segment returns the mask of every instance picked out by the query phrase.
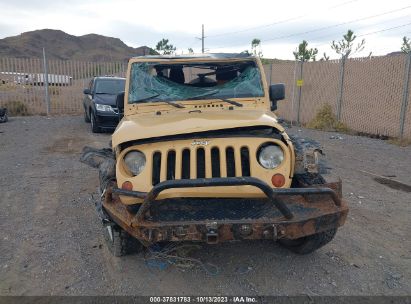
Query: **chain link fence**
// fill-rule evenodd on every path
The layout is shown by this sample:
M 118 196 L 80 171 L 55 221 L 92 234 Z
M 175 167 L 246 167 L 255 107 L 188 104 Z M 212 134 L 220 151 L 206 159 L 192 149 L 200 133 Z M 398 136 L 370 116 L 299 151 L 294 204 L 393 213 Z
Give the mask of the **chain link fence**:
M 313 120 L 316 114 L 325 104 L 329 104 L 338 120 L 352 130 L 364 133 L 411 139 L 411 97 L 409 93 L 411 85 L 410 65 L 411 59 L 411 54 L 403 54 L 393 56 L 312 62 L 278 63 L 266 65 L 267 79 L 270 83 L 284 83 L 286 87 L 286 99 L 279 102 L 277 114 L 281 117 L 296 124 L 306 124 Z
M 286 99 L 278 104 L 277 114 L 286 120 L 300 124 L 309 123 L 326 103 L 331 106 L 335 114 L 348 128 L 359 132 L 411 139 L 411 116 L 410 71 L 411 53 L 393 56 L 312 62 L 280 62 L 264 66 L 267 81 L 272 84 L 277 83 L 286 83 Z M 0 107 L 7 107 L 13 115 L 82 114 L 83 89 L 87 86 L 92 77 L 105 75 L 124 76 L 127 66 L 125 62 L 88 62 L 53 60 L 47 60 L 47 77 L 45 71 L 44 61 L 40 59 L 0 58 Z M 46 77 L 48 82 L 49 103 L 45 95 L 45 83 Z M 196 75 L 186 75 L 188 80 Z
M 0 58 L 0 107 L 7 107 L 10 113 L 16 115 L 35 115 L 58 114 L 82 114 L 83 89 L 87 87 L 93 76 L 111 75 L 124 77 L 127 66 L 125 62 L 88 62 L 53 60 L 47 60 L 47 69 L 44 65 L 44 61 L 40 59 Z M 46 81 L 47 79 L 49 100 L 46 97 Z

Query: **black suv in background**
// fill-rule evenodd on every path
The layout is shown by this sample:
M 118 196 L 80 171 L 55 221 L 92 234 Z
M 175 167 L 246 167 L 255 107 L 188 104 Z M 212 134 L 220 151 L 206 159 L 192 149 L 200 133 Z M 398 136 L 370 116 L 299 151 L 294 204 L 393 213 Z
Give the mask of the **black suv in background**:
M 104 129 L 115 129 L 119 121 L 118 110 L 116 106 L 116 96 L 125 90 L 125 78 L 106 76 L 102 77 L 94 77 L 90 82 L 88 88 L 84 89 L 83 93 L 86 95 L 83 100 L 84 114 L 85 122 L 91 122 L 91 129 L 93 133 L 97 133 Z

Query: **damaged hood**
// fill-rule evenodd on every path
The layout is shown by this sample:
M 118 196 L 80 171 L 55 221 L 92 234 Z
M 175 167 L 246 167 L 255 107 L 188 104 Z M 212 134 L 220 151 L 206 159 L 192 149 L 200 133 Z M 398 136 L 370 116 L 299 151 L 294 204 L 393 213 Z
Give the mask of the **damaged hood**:
M 173 135 L 184 134 L 214 130 L 227 129 L 239 127 L 262 126 L 272 126 L 283 132 L 284 128 L 278 124 L 277 120 L 274 114 L 265 112 L 260 110 L 248 110 L 219 111 L 190 112 L 177 112 L 160 115 L 151 114 L 149 115 L 135 115 L 123 118 L 112 136 L 112 145 L 115 147 L 122 143 L 136 140 Z

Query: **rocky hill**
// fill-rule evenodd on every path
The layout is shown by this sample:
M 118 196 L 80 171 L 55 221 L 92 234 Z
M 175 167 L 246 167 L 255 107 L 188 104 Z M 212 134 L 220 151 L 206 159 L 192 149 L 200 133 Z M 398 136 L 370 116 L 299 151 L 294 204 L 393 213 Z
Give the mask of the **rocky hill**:
M 42 57 L 42 50 L 45 46 L 48 59 L 58 59 L 100 62 L 103 61 L 126 61 L 131 57 L 135 56 L 148 55 L 152 49 L 146 46 L 135 48 L 128 46 L 119 39 L 95 34 L 89 34 L 81 36 L 76 36 L 68 34 L 60 30 L 43 29 L 24 33 L 17 36 L 9 37 L 0 40 L 0 56 L 24 58 Z

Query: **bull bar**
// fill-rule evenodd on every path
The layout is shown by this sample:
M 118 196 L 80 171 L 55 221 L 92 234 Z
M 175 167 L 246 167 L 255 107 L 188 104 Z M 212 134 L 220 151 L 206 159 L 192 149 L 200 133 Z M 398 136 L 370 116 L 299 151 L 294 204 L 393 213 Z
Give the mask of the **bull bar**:
M 104 212 L 107 216 L 102 221 L 109 226 L 113 221 L 142 242 L 146 246 L 161 241 L 205 241 L 209 243 L 239 239 L 270 239 L 287 238 L 293 239 L 327 230 L 336 228 L 344 224 L 348 211 L 347 203 L 341 199 L 340 185 L 342 181 L 327 183 L 318 187 L 310 187 L 279 189 L 272 188 L 264 182 L 256 178 L 250 177 L 229 177 L 227 178 L 206 178 L 187 180 L 167 180 L 156 185 L 148 192 L 132 191 L 118 188 L 111 184 L 104 193 L 103 206 Z M 267 199 L 252 199 L 243 203 L 241 198 L 224 199 L 212 198 L 203 198 L 204 205 L 220 206 L 225 210 L 241 205 L 247 210 L 256 207 L 258 203 L 264 201 L 265 207 L 269 206 L 271 213 L 265 213 L 261 216 L 255 217 L 238 213 L 234 218 L 213 216 L 199 219 L 186 217 L 165 219 L 158 214 L 179 215 L 185 212 L 180 209 L 183 203 L 189 204 L 191 198 L 179 198 L 177 203 L 171 202 L 167 199 L 157 199 L 160 193 L 168 189 L 196 187 L 240 186 L 243 185 L 253 186 L 262 190 Z M 143 199 L 142 203 L 131 205 L 124 205 L 118 197 L 123 195 Z M 246 235 L 240 235 L 239 230 L 242 225 L 248 229 L 250 234 Z M 196 206 L 189 210 L 201 213 Z M 171 207 L 164 212 L 164 206 Z
M 294 215 L 283 201 L 278 198 L 279 195 L 284 196 L 289 196 L 315 194 L 321 194 L 330 196 L 336 206 L 341 207 L 341 200 L 338 196 L 335 191 L 328 187 L 308 188 L 299 188 L 273 189 L 266 183 L 254 177 L 229 177 L 227 178 L 207 178 L 193 179 L 171 180 L 164 181 L 154 186 L 153 187 L 150 192 L 144 192 L 121 189 L 116 187 L 112 188 L 111 192 L 116 194 L 144 199 L 135 217 L 134 223 L 138 223 L 144 221 L 144 216 L 158 196 L 164 190 L 176 188 L 203 187 L 238 186 L 245 185 L 253 186 L 259 188 L 276 207 L 286 219 L 291 220 L 294 216 Z

